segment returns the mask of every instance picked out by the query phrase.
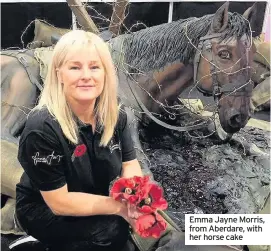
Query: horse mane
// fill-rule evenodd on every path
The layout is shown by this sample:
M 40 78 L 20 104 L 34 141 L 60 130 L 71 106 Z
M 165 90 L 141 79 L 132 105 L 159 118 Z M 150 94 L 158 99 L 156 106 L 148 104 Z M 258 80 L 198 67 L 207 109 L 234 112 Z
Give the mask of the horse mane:
M 123 42 L 122 53 L 124 53 L 126 61 L 129 65 L 130 71 L 137 72 L 142 71 L 146 72 L 155 69 L 157 70 L 162 68 L 168 63 L 179 61 L 188 64 L 190 59 L 194 57 L 196 50 L 192 45 L 190 45 L 186 35 L 190 38 L 193 44 L 197 47 L 200 38 L 206 35 L 210 28 L 211 22 L 213 20 L 214 14 L 196 18 L 194 17 L 160 25 L 144 29 L 131 34 L 127 34 L 123 36 Z M 225 40 L 240 37 L 246 33 L 250 38 L 250 27 L 248 21 L 239 14 L 237 13 L 229 13 L 228 24 L 221 37 L 221 40 Z

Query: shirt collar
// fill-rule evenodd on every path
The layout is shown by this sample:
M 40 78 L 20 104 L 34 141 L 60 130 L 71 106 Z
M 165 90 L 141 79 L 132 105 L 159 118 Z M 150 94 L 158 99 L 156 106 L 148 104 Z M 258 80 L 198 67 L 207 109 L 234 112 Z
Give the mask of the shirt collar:
M 82 122 L 79 118 L 75 116 L 75 120 L 79 130 L 89 129 L 92 130 L 92 125 L 87 123 Z M 102 134 L 102 126 L 98 123 L 97 123 L 95 131 L 96 132 L 100 134 Z

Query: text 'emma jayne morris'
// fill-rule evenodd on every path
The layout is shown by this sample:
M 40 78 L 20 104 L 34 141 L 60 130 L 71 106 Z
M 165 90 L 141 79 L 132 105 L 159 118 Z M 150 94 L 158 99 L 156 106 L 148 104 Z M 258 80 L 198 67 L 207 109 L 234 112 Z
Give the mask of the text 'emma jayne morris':
M 264 222 L 263 218 L 258 216 L 253 218 L 244 216 L 242 215 L 243 216 L 229 217 L 225 217 L 227 216 L 222 217 L 218 216 L 216 218 L 210 217 L 206 217 L 204 218 L 200 217 L 190 216 L 189 221 L 190 219 L 190 223 L 218 223 L 222 224 L 237 223 L 248 223 L 263 224 Z

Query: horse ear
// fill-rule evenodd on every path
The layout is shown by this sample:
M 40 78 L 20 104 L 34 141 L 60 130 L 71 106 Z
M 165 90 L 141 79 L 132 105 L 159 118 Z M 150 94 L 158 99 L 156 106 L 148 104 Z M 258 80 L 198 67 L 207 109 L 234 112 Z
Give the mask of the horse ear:
M 249 20 L 255 16 L 257 8 L 257 6 L 255 2 L 251 7 L 250 7 L 243 13 L 243 17 L 247 19 L 248 20 Z
M 257 4 L 255 3 L 244 12 L 243 17 L 249 21 L 250 23 L 251 29 L 253 33 L 252 34 L 253 37 L 260 35 L 259 34 L 255 34 L 255 30 L 257 30 L 256 23 L 257 19 L 256 21 L 257 15 L 256 17 L 257 13 Z
M 228 23 L 228 14 L 229 2 L 226 2 L 217 10 L 215 14 L 211 25 L 211 29 L 212 33 L 222 32 L 226 27 Z

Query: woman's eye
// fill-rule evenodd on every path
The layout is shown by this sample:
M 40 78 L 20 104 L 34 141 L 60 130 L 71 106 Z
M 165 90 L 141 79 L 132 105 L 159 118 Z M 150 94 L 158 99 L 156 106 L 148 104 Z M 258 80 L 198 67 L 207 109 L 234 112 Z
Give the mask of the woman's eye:
M 221 51 L 218 53 L 218 56 L 222 59 L 227 59 L 227 60 L 231 59 L 231 53 L 229 51 L 225 50 Z
M 90 69 L 99 69 L 99 66 L 95 65 L 93 66 L 91 66 Z
M 77 66 L 73 66 L 69 68 L 72 70 L 78 70 L 80 68 Z

